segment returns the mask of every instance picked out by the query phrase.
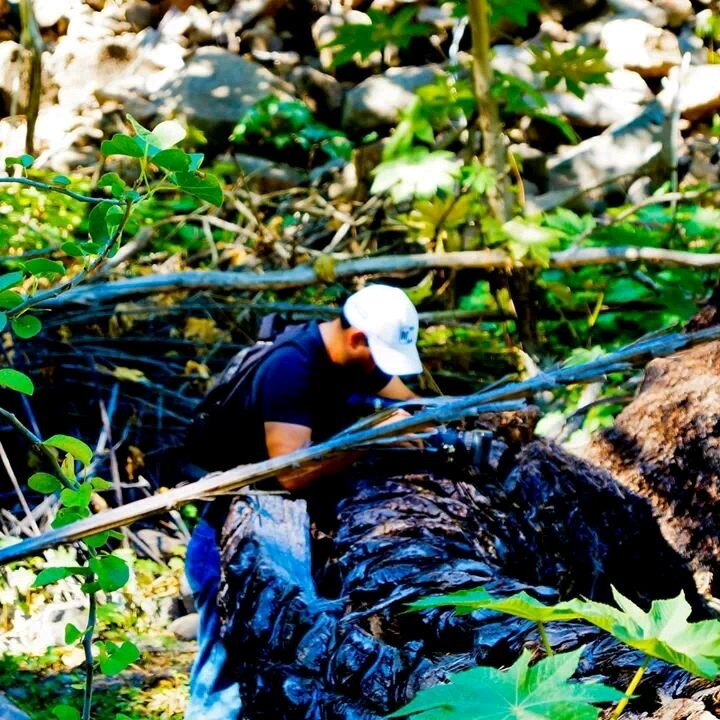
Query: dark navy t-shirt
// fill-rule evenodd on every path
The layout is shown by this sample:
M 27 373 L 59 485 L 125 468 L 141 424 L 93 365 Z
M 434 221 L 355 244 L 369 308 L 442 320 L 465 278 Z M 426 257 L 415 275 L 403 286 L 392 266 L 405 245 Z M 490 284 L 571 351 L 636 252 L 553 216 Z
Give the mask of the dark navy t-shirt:
M 278 339 L 277 345 L 262 362 L 253 379 L 250 390 L 237 400 L 238 425 L 249 437 L 238 439 L 239 462 L 254 462 L 267 459 L 264 429 L 264 422 L 281 422 L 305 426 L 311 429 L 313 443 L 322 442 L 354 422 L 363 412 L 348 404 L 348 397 L 353 394 L 376 395 L 392 378 L 378 369 L 369 374 L 358 368 L 337 365 L 331 361 L 324 344 L 317 322 L 313 322 L 293 332 L 290 340 Z M 231 436 L 233 428 L 227 428 Z

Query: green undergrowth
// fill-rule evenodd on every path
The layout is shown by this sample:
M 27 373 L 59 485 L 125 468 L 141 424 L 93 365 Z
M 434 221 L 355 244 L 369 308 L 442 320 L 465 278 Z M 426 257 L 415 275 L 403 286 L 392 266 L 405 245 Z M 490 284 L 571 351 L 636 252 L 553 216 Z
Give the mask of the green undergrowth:
M 93 720 L 111 720 L 121 714 L 132 720 L 175 720 L 183 717 L 187 694 L 188 675 L 194 652 L 183 649 L 143 652 L 141 658 L 131 668 L 112 678 L 103 678 L 96 681 L 93 697 Z M 24 655 L 0 656 L 0 687 L 10 701 L 29 715 L 32 720 L 49 720 L 48 708 L 61 704 L 82 709 L 82 696 L 78 688 L 82 687 L 84 672 L 80 669 L 68 670 L 62 661 L 60 648 L 52 648 L 44 655 L 37 657 Z

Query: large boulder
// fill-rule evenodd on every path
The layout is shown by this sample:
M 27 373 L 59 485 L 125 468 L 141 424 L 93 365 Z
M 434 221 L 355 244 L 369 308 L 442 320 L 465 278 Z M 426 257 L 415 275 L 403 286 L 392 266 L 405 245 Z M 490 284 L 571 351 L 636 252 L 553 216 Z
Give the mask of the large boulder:
M 680 64 L 681 56 L 678 39 L 673 33 L 638 19 L 628 18 L 611 20 L 602 26 L 601 37 L 601 44 L 607 50 L 606 61 L 614 67 L 634 70 L 644 77 L 661 77 L 666 75 L 672 67 Z
M 219 48 L 202 46 L 187 62 L 184 68 L 171 76 L 152 93 L 149 99 L 156 103 L 162 116 L 185 115 L 189 122 L 210 134 L 216 133 L 228 135 L 242 114 L 260 100 L 271 94 L 287 99 L 292 98 L 292 88 L 263 67 Z
M 112 37 L 106 37 L 78 42 L 68 36 L 61 38 L 54 53 L 48 57 L 48 69 L 58 87 L 58 102 L 66 107 L 80 109 L 88 105 L 95 105 L 94 93 L 125 75 L 131 75 L 137 72 L 138 49 L 136 36 L 132 32 Z
M 691 66 L 683 74 L 681 81 L 679 104 L 682 116 L 694 120 L 707 116 L 720 109 L 720 65 L 704 65 L 700 66 Z M 659 94 L 658 99 L 668 108 L 672 105 L 673 97 L 675 92 L 678 69 L 674 69 L 670 75 L 670 81 L 667 88 Z
M 573 125 L 592 128 L 605 128 L 618 123 L 625 123 L 640 114 L 644 105 L 653 99 L 653 94 L 647 84 L 639 74 L 628 70 L 617 70 L 608 74 L 609 85 L 589 85 L 582 99 L 569 92 L 554 92 L 546 94 L 548 105 L 547 111 L 553 114 L 564 114 Z
M 578 197 L 582 192 L 591 201 L 614 187 L 627 185 L 629 180 L 642 174 L 651 173 L 657 167 L 661 167 L 666 161 L 663 151 L 667 133 L 666 115 L 659 103 L 652 103 L 640 115 L 629 122 L 613 126 L 600 135 L 593 137 L 550 159 L 548 163 L 548 194 L 533 199 L 533 207 L 545 209 L 567 201 L 569 197 Z
M 415 99 L 415 92 L 418 88 L 432 83 L 440 72 L 438 66 L 424 66 L 420 67 L 408 67 L 390 68 L 384 74 L 368 78 L 346 93 L 342 122 L 344 128 L 362 130 L 370 130 L 390 126 L 396 124 L 401 110 L 409 105 Z

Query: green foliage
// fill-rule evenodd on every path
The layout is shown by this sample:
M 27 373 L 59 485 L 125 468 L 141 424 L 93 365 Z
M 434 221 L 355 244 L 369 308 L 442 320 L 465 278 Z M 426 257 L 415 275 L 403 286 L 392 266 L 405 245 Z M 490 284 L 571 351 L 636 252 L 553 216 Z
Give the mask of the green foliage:
M 452 152 L 444 151 L 432 152 L 425 148 L 417 147 L 402 158 L 382 163 L 373 171 L 374 179 L 370 193 L 377 195 L 388 193 L 395 203 L 399 203 L 416 198 L 428 198 L 443 190 L 448 192 L 453 189 L 459 176 L 461 163 Z
M 613 588 L 613 595 L 619 608 L 593 601 L 577 599 L 548 606 L 523 592 L 504 598 L 496 598 L 481 587 L 449 594 L 420 599 L 409 605 L 409 610 L 425 610 L 438 607 L 451 606 L 459 614 L 465 614 L 478 610 L 490 610 L 504 613 L 539 623 L 544 637 L 543 623 L 558 621 L 584 620 L 606 631 L 625 644 L 641 651 L 649 657 L 654 657 L 686 670 L 696 676 L 714 679 L 720 675 L 720 620 L 709 620 L 689 624 L 691 608 L 682 593 L 675 598 L 653 601 L 647 613 Z M 437 703 L 438 696 L 421 693 L 417 696 L 418 705 L 411 704 L 396 714 L 425 711 L 438 707 L 448 709 L 449 703 Z M 471 708 L 452 705 L 452 713 L 422 716 L 432 718 L 496 717 L 490 714 L 467 715 Z M 635 682 L 640 680 L 645 664 L 637 672 Z M 480 696 L 486 696 L 487 692 L 481 687 L 476 689 Z M 441 695 L 444 688 L 431 688 L 429 692 L 435 690 Z M 554 656 L 554 658 L 567 658 L 570 654 Z M 583 649 L 578 648 L 578 658 Z M 622 709 L 622 703 L 616 713 Z
M 577 610 L 571 609 L 564 604 L 549 606 L 541 602 L 524 592 L 502 598 L 496 597 L 487 592 L 483 587 L 478 587 L 444 595 L 432 596 L 417 600 L 407 606 L 410 611 L 416 611 L 440 607 L 451 606 L 458 615 L 464 615 L 479 610 L 491 610 L 504 613 L 536 622 L 543 622 L 573 620 L 579 617 Z
M 578 665 L 583 648 L 575 651 L 546 658 L 530 667 L 532 653 L 526 649 L 512 666 L 504 671 L 488 667 L 480 667 L 451 675 L 449 683 L 424 689 L 406 706 L 388 716 L 392 718 L 412 715 L 422 720 L 543 720 L 597 720 L 600 710 L 593 705 L 621 699 L 622 693 L 600 683 L 570 681 Z
M 87 466 L 91 463 L 93 455 L 92 449 L 84 442 L 76 438 L 65 435 L 54 435 L 43 442 L 44 445 L 58 449 L 66 452 L 79 460 L 83 465 Z
M 2 368 L 0 371 L 0 388 L 5 388 L 19 392 L 26 395 L 32 395 L 34 392 L 34 386 L 32 381 L 28 376 L 21 372 L 10 368 Z
M 606 51 L 602 48 L 589 46 L 571 46 L 558 50 L 556 44 L 548 40 L 541 46 L 529 46 L 535 60 L 530 68 L 537 73 L 543 75 L 543 87 L 548 90 L 560 87 L 580 98 L 584 97 L 586 85 L 594 84 L 609 85 L 608 74 L 612 69 L 605 60 Z
M 720 675 L 720 620 L 709 620 L 693 623 L 687 621 L 692 609 L 682 593 L 674 598 L 653 601 L 648 612 L 644 611 L 613 588 L 613 595 L 620 610 L 609 605 L 591 601 L 574 600 L 564 605 L 577 611 L 579 617 L 605 630 L 622 642 L 647 654 L 681 668 L 697 676 L 714 679 Z
M 403 50 L 408 47 L 413 38 L 430 35 L 433 27 L 425 23 L 419 23 L 414 20 L 417 13 L 417 6 L 408 5 L 391 14 L 381 11 L 369 10 L 367 14 L 370 20 L 368 24 L 354 23 L 345 23 L 338 28 L 335 37 L 322 47 L 333 50 L 332 66 L 337 67 L 353 62 L 363 62 L 368 60 L 372 54 L 384 50 L 389 44 Z
M 496 25 L 504 20 L 508 20 L 518 25 L 523 27 L 527 25 L 531 16 L 541 11 L 542 6 L 539 0 L 513 0 L 513 2 L 507 2 L 504 0 L 489 0 L 490 12 L 490 21 L 491 25 Z
M 338 159 L 349 160 L 352 152 L 352 144 L 343 133 L 332 129 L 316 120 L 307 105 L 298 100 L 283 100 L 274 95 L 270 95 L 256 103 L 245 113 L 233 130 L 231 138 L 234 142 L 252 147 L 254 153 L 266 151 L 270 149 L 276 151 L 293 151 L 301 158 L 306 158 L 305 163 L 310 164 L 317 158 L 322 161 Z

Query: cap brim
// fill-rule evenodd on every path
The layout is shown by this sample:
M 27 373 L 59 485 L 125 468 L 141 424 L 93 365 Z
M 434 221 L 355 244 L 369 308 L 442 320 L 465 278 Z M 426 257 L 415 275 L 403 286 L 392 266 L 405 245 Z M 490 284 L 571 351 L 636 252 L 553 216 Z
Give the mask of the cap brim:
M 390 347 L 377 338 L 366 334 L 371 355 L 377 366 L 386 374 L 399 376 L 416 374 L 420 374 L 423 370 L 421 361 L 415 344 L 408 345 L 401 350 Z

